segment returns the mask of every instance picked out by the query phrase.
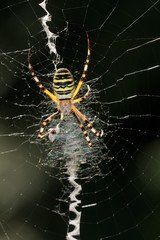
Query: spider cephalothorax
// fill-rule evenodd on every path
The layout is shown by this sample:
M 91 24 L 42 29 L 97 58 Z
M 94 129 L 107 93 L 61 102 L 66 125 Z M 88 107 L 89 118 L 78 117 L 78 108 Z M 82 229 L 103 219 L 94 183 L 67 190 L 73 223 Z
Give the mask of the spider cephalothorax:
M 84 96 L 79 98 L 75 99 L 76 96 L 80 90 L 83 83 L 86 78 L 86 73 L 88 68 L 90 57 L 90 43 L 89 38 L 87 32 L 87 37 L 88 47 L 87 56 L 82 75 L 79 81 L 77 86 L 75 88 L 75 85 L 73 77 L 70 71 L 66 68 L 58 68 L 54 74 L 53 81 L 53 93 L 52 93 L 43 86 L 33 70 L 30 61 L 30 52 L 29 50 L 28 59 L 29 64 L 28 66 L 32 76 L 35 81 L 40 89 L 51 99 L 54 101 L 57 106 L 57 112 L 54 113 L 45 120 L 42 122 L 42 126 L 38 135 L 38 137 L 43 138 L 50 134 L 51 132 L 51 131 L 45 132 L 44 131 L 45 128 L 47 124 L 51 122 L 54 118 L 60 115 L 60 120 L 63 120 L 65 116 L 71 114 L 71 113 L 75 116 L 84 135 L 90 147 L 92 146 L 92 144 L 86 130 L 85 129 L 82 123 L 83 121 L 87 126 L 97 137 L 101 137 L 103 135 L 103 131 L 99 132 L 96 131 L 96 130 L 83 114 L 75 107 L 75 104 L 81 102 L 88 97 L 90 90 L 90 88 L 87 84 L 88 90 Z M 54 133 L 54 131 L 52 131 L 52 133 Z
M 69 115 L 71 113 L 72 109 L 72 100 L 65 100 L 67 101 L 62 100 L 64 101 L 59 101 L 59 103 L 57 105 L 57 109 L 60 111 L 61 115 L 61 119 L 63 119 L 65 115 Z

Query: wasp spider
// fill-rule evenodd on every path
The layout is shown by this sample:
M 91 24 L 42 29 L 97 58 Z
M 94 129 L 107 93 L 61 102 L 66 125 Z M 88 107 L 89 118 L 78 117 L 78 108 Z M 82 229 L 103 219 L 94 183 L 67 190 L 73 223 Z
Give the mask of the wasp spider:
M 53 80 L 53 93 L 52 93 L 44 87 L 36 75 L 34 71 L 30 62 L 30 52 L 29 50 L 28 57 L 28 64 L 29 70 L 34 80 L 38 86 L 50 99 L 54 101 L 57 106 L 57 112 L 54 113 L 42 122 L 42 125 L 39 132 L 38 136 L 39 138 L 43 138 L 50 134 L 51 133 L 55 133 L 55 129 L 51 130 L 48 130 L 48 132 L 44 132 L 46 125 L 50 123 L 53 119 L 59 115 L 60 115 L 60 120 L 63 120 L 65 116 L 70 114 L 71 113 L 75 116 L 84 135 L 90 148 L 92 146 L 92 144 L 86 130 L 85 129 L 83 125 L 84 122 L 88 128 L 98 137 L 100 137 L 103 135 L 103 131 L 100 132 L 96 131 L 96 130 L 83 114 L 76 108 L 75 104 L 81 102 L 87 98 L 89 94 L 90 90 L 90 88 L 87 84 L 88 90 L 84 96 L 79 98 L 75 98 L 82 86 L 82 85 L 86 78 L 86 74 L 88 67 L 90 59 L 90 42 L 89 37 L 87 32 L 87 40 L 88 46 L 86 62 L 85 63 L 83 72 L 77 86 L 75 88 L 75 85 L 73 77 L 70 71 L 66 68 L 61 68 L 57 69 L 54 75 Z

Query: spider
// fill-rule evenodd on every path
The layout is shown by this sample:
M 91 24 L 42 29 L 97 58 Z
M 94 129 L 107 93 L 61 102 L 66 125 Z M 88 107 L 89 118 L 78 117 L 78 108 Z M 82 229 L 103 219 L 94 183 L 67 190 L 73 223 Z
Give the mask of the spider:
M 42 122 L 41 128 L 40 128 L 38 136 L 39 138 L 43 138 L 52 133 L 54 134 L 57 131 L 54 129 L 49 129 L 48 132 L 44 132 L 46 125 L 50 123 L 53 119 L 60 115 L 60 120 L 63 120 L 65 116 L 66 116 L 72 113 L 78 121 L 80 129 L 81 129 L 85 137 L 89 147 L 92 147 L 92 144 L 87 132 L 84 127 L 83 122 L 84 122 L 89 129 L 98 137 L 102 137 L 103 133 L 103 131 L 98 132 L 87 119 L 85 115 L 84 115 L 76 108 L 75 104 L 84 101 L 88 96 L 90 92 L 90 87 L 87 85 L 88 90 L 84 96 L 79 98 L 74 99 L 80 90 L 86 78 L 86 74 L 90 60 L 90 42 L 89 38 L 88 33 L 86 33 L 88 46 L 86 62 L 85 61 L 83 72 L 76 88 L 75 85 L 73 77 L 70 71 L 66 68 L 60 68 L 56 70 L 54 75 L 53 78 L 53 93 L 52 93 L 42 85 L 42 84 L 36 75 L 34 71 L 30 62 L 30 51 L 29 49 L 28 56 L 28 67 L 31 74 L 31 75 L 38 86 L 57 106 L 57 112 L 54 113 Z

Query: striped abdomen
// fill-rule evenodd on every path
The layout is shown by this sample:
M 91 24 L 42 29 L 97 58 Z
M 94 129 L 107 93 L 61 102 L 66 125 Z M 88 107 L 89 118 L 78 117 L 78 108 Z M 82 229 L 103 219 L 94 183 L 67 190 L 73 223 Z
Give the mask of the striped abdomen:
M 71 99 L 74 89 L 74 82 L 73 77 L 70 71 L 66 68 L 58 68 L 54 75 L 53 82 L 53 87 L 54 93 L 58 98 L 60 100 L 67 100 Z

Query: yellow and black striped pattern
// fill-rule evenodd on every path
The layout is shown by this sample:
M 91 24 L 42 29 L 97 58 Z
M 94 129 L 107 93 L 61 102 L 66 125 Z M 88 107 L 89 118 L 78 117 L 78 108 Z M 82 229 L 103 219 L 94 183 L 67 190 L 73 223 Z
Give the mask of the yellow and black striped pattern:
M 77 86 L 75 88 L 73 76 L 70 71 L 66 68 L 61 68 L 57 69 L 54 75 L 53 80 L 53 89 L 54 93 L 52 93 L 42 85 L 42 84 L 36 75 L 36 74 L 32 68 L 32 66 L 30 62 L 30 50 L 29 48 L 28 55 L 28 64 L 29 70 L 33 78 L 37 85 L 48 97 L 54 101 L 57 106 L 58 111 L 50 116 L 42 122 L 42 125 L 39 132 L 38 136 L 39 138 L 43 138 L 47 136 L 51 133 L 53 134 L 55 132 L 52 130 L 44 131 L 45 127 L 55 118 L 59 115 L 60 115 L 60 120 L 64 120 L 64 115 L 67 115 L 71 113 L 75 116 L 79 124 L 79 126 L 82 131 L 87 142 L 89 147 L 93 147 L 87 132 L 83 124 L 84 123 L 87 128 L 98 137 L 102 137 L 103 135 L 103 130 L 99 131 L 97 131 L 84 115 L 76 108 L 74 104 L 79 103 L 85 100 L 88 96 L 90 92 L 90 88 L 87 84 L 88 90 L 84 96 L 79 98 L 75 99 L 76 96 L 79 92 L 86 78 L 86 74 L 88 69 L 88 67 L 90 60 L 90 42 L 89 38 L 88 33 L 86 33 L 88 46 L 87 56 L 83 71 L 80 79 Z
M 74 89 L 74 82 L 73 77 L 70 71 L 66 68 L 58 68 L 54 75 L 53 82 L 53 87 L 54 93 L 60 101 L 61 100 L 70 100 L 72 96 Z

